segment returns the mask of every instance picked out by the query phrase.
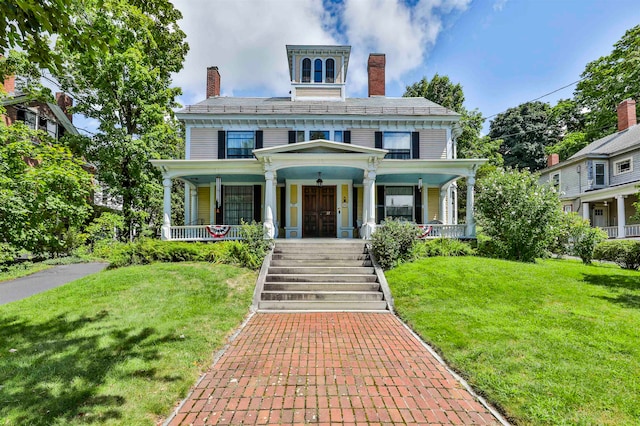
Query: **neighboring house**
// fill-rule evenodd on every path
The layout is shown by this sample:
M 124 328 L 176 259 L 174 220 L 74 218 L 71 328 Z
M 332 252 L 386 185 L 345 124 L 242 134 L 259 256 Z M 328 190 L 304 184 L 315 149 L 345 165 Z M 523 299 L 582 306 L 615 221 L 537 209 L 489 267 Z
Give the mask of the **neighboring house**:
M 636 210 L 633 204 L 638 201 L 637 194 L 640 181 L 640 128 L 637 124 L 635 101 L 629 99 L 620 103 L 617 108 L 618 122 L 618 132 L 604 137 L 593 142 L 563 162 L 558 162 L 557 153 L 548 158 L 548 167 L 541 171 L 541 182 L 550 182 L 559 190 L 564 210 L 577 212 L 590 221 L 592 225 L 604 229 L 611 238 L 640 237 L 640 221 L 632 218 L 635 214 Z
M 56 103 L 32 100 L 15 88 L 15 76 L 11 76 L 5 79 L 3 86 L 5 97 L 0 100 L 0 104 L 7 110 L 1 117 L 2 121 L 8 126 L 12 125 L 17 122 L 22 122 L 32 129 L 46 132 L 54 139 L 58 140 L 67 134 L 78 135 L 78 130 L 73 124 L 73 119 L 70 109 L 73 105 L 73 100 L 69 95 L 59 92 L 55 94 Z M 107 195 L 106 187 L 99 182 L 95 181 L 95 189 L 93 197 L 93 205 L 118 210 L 122 210 L 122 203 L 115 198 Z M 85 163 L 84 168 L 94 175 L 97 169 L 91 164 Z
M 402 218 L 422 224 L 425 236 L 473 237 L 475 233 L 473 217 L 473 192 L 476 170 L 486 159 L 456 159 L 456 138 L 460 133 L 460 115 L 423 98 L 385 98 L 385 54 L 371 54 L 368 61 L 369 98 L 348 98 L 345 93 L 351 46 L 288 45 L 286 49 L 291 83 L 290 96 L 266 98 L 220 97 L 220 76 L 217 66 L 207 69 L 207 99 L 178 111 L 177 116 L 186 127 L 186 151 L 184 160 L 151 160 L 164 176 L 164 212 L 163 239 L 202 240 L 236 238 L 240 221 L 262 221 L 270 236 L 289 238 L 327 237 L 334 238 L 368 238 L 380 222 L 389 217 Z M 185 224 L 171 224 L 170 187 L 174 178 L 185 182 Z M 468 189 L 466 224 L 457 224 L 457 204 L 456 181 L 465 177 Z

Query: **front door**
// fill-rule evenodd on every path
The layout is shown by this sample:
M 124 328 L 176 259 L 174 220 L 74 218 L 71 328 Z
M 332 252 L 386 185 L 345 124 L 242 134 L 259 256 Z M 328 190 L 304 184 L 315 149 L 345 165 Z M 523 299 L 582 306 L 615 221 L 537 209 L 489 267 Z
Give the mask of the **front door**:
M 594 208 L 594 220 L 593 222 L 594 226 L 599 227 L 607 227 L 608 225 L 608 214 L 607 207 L 602 207 L 598 206 Z
M 336 238 L 336 186 L 303 186 L 303 228 L 302 233 L 304 237 L 308 238 L 312 237 L 321 238 Z

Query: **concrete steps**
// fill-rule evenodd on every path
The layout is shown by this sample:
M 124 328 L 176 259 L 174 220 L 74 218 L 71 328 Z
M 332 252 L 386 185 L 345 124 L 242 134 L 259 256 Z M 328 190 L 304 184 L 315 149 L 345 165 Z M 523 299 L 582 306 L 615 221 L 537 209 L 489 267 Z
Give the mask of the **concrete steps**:
M 324 242 L 319 240 L 276 242 L 259 300 L 258 309 L 265 311 L 383 311 L 387 309 L 387 304 L 374 268 L 365 247 L 365 243 L 357 240 Z

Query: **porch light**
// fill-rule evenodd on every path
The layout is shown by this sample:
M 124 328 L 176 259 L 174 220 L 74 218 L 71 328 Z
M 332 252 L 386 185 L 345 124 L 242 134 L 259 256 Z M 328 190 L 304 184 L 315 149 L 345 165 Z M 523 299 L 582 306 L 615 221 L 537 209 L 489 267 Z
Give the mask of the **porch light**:
M 318 187 L 322 187 L 323 183 L 322 177 L 321 176 L 321 172 L 318 172 L 318 180 L 317 178 L 316 183 Z
M 423 184 L 423 180 L 424 179 L 420 178 L 418 180 L 418 188 L 421 192 L 422 190 Z

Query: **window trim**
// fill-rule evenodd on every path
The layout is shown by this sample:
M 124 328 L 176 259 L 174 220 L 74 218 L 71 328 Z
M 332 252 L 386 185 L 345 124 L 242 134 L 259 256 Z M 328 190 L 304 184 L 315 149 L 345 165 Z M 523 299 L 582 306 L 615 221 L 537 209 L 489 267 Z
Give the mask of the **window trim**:
M 387 209 L 388 205 L 387 204 L 388 188 L 411 188 L 411 194 L 406 196 L 411 196 L 411 203 L 410 207 L 411 213 L 411 218 L 403 217 L 406 220 L 415 222 L 416 205 L 415 204 L 415 187 L 411 185 L 403 185 L 399 184 L 397 185 L 384 185 L 384 201 L 383 205 L 384 211 L 384 218 L 390 217 L 397 218 L 400 216 L 391 216 L 387 213 Z M 403 194 L 389 194 L 392 195 L 405 195 Z
M 404 160 L 413 158 L 413 154 L 412 131 L 382 131 L 382 149 L 389 151 L 385 156 L 386 159 L 399 159 Z M 385 136 L 388 134 L 404 134 L 408 135 L 408 154 L 406 150 L 393 150 L 385 147 Z M 395 157 L 399 154 L 402 154 L 402 157 Z M 406 157 L 403 155 L 407 155 Z
M 250 209 L 251 213 L 248 218 L 242 218 L 248 222 L 254 219 L 255 212 L 254 209 L 254 199 L 255 195 L 254 190 L 255 189 L 253 185 L 241 184 L 229 184 L 225 186 L 225 190 L 223 194 L 222 207 L 222 215 L 223 217 L 222 222 L 227 225 L 236 225 L 230 223 L 229 216 L 229 198 L 235 194 L 230 194 L 228 193 L 234 189 L 242 188 L 243 189 L 250 188 L 250 201 L 246 202 L 245 200 L 245 204 L 250 205 Z
M 607 180 L 608 182 L 607 175 L 607 162 L 603 161 L 594 161 L 593 166 L 593 173 L 594 171 L 593 178 L 593 186 L 596 187 L 600 187 L 607 186 Z M 603 183 L 601 183 L 601 184 L 597 182 L 598 177 L 597 168 L 598 164 L 603 166 Z
M 304 129 L 293 129 L 296 133 L 296 143 L 306 141 L 311 141 L 310 136 L 311 132 L 316 131 L 325 131 L 329 133 L 329 137 L 327 140 L 338 143 L 344 143 L 344 133 L 349 130 L 346 128 L 333 129 L 329 128 L 319 129 L 317 128 L 308 128 Z M 342 132 L 342 141 L 335 141 L 336 136 L 336 132 Z M 300 136 L 303 133 L 303 138 L 301 141 Z
M 633 172 L 633 157 L 627 157 L 614 162 L 614 176 L 622 175 Z M 625 171 L 619 171 L 619 165 L 622 163 L 629 161 L 629 169 Z
M 252 152 L 256 147 L 256 130 L 227 130 L 225 136 L 225 159 L 236 159 L 253 158 L 253 154 Z M 229 135 L 232 133 L 253 133 L 253 147 L 249 149 L 251 150 L 248 156 L 229 156 Z

